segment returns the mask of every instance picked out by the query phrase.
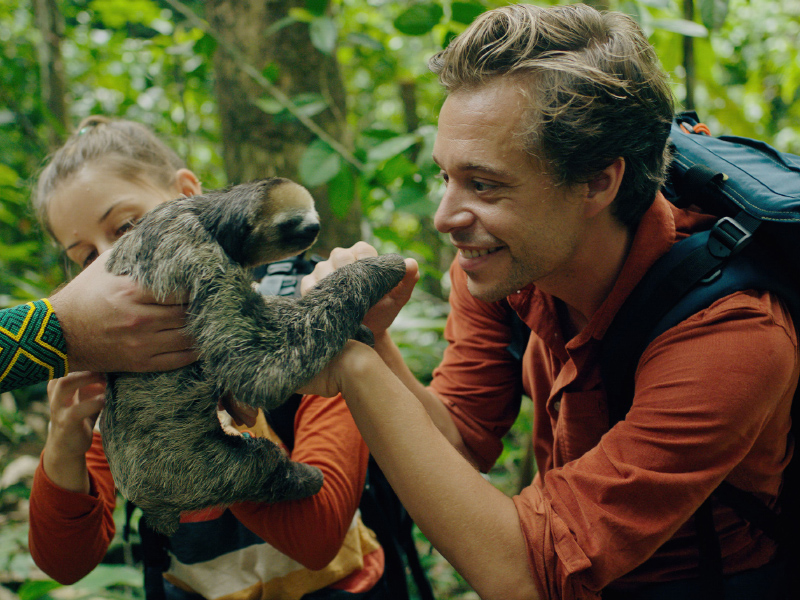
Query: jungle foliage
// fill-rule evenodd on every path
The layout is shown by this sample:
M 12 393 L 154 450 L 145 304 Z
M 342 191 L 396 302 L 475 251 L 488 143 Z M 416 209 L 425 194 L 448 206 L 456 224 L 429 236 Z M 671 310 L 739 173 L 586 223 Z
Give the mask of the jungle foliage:
M 208 4 L 226 5 L 222 0 L 0 0 L 0 307 L 46 296 L 65 279 L 64 260 L 34 219 L 29 208 L 30 189 L 47 156 L 83 117 L 99 113 L 136 120 L 149 125 L 183 156 L 209 189 L 234 183 L 223 159 L 236 139 L 224 135 L 217 79 L 220 55 L 254 82 L 259 92 L 248 101 L 270 124 L 308 134 L 308 142 L 292 163 L 293 176 L 311 189 L 323 190 L 332 216 L 356 221 L 355 233 L 383 250 L 417 257 L 424 275 L 414 299 L 394 328 L 413 371 L 427 379 L 441 352 L 451 248 L 434 229 L 431 220 L 443 187 L 430 153 L 443 92 L 427 68 L 427 60 L 483 11 L 506 3 L 495 0 L 284 0 L 285 17 L 263 25 L 263 36 L 278 40 L 292 28 L 301 28 L 314 51 L 331 58 L 338 69 L 346 102 L 343 110 L 328 88 L 291 96 L 280 88 L 287 75 L 274 60 L 256 65 L 207 20 Z M 800 6 L 796 0 L 594 0 L 591 5 L 625 11 L 641 23 L 670 74 L 678 103 L 696 109 L 714 132 L 758 137 L 783 150 L 800 154 Z M 47 415 L 40 386 L 5 396 L 0 407 L 0 578 L 0 597 L 137 597 L 140 577 L 119 562 L 108 564 L 66 594 L 34 569 L 26 550 L 25 500 L 32 461 L 40 449 Z M 531 422 L 524 414 L 492 476 L 508 493 L 514 492 Z M 441 597 L 472 597 L 468 587 L 432 551 L 425 560 Z M 315 124 L 327 110 L 335 116 L 336 136 Z

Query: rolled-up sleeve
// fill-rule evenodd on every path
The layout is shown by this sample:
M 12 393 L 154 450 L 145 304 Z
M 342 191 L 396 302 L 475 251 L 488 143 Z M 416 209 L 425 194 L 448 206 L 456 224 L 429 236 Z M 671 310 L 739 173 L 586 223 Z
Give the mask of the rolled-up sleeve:
M 434 372 L 430 388 L 447 406 L 465 444 L 477 460 L 480 470 L 487 473 L 502 451 L 502 438 L 511 427 L 518 413 L 522 394 L 521 363 L 508 352 L 512 328 L 512 311 L 506 302 L 486 303 L 473 298 L 467 290 L 464 271 L 451 267 L 452 289 L 450 295 L 451 311 L 445 329 L 445 337 L 449 343 L 441 363 Z

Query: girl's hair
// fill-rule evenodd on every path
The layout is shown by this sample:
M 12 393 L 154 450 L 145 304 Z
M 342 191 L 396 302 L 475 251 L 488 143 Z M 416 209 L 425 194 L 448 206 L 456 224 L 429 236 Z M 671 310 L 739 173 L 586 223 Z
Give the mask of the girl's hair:
M 150 130 L 141 124 L 125 120 L 115 120 L 102 116 L 91 116 L 84 119 L 63 146 L 53 153 L 40 175 L 33 191 L 32 204 L 38 219 L 52 236 L 52 232 L 47 215 L 48 205 L 55 190 L 90 164 L 102 163 L 111 173 L 129 181 L 147 180 L 167 188 L 174 182 L 176 171 L 185 167 L 185 163 Z
M 618 220 L 629 227 L 635 226 L 652 202 L 665 177 L 669 159 L 666 144 L 673 111 L 673 101 L 667 78 L 652 47 L 636 23 L 623 13 L 601 12 L 581 4 L 544 8 L 520 4 L 489 11 L 480 16 L 470 27 L 430 60 L 429 65 L 449 93 L 477 88 L 500 77 L 511 77 L 528 101 L 527 117 L 519 129 L 527 151 L 544 162 L 550 175 L 560 184 L 586 183 L 621 156 L 626 160 L 624 178 L 612 210 Z

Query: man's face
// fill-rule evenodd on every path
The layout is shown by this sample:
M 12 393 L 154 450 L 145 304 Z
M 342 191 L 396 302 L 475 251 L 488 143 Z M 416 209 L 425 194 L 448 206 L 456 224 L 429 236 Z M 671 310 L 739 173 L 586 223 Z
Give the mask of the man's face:
M 468 276 L 469 291 L 477 298 L 490 302 L 504 298 L 532 282 L 556 290 L 559 281 L 570 277 L 573 259 L 584 227 L 584 208 L 578 185 L 574 190 L 555 186 L 551 179 L 523 148 L 522 141 L 515 133 L 524 115 L 524 98 L 513 84 L 501 79 L 474 90 L 462 90 L 449 95 L 442 108 L 433 156 L 446 183 L 446 190 L 435 216 L 435 225 L 440 232 L 449 234 L 451 241 L 458 249 L 458 262 Z

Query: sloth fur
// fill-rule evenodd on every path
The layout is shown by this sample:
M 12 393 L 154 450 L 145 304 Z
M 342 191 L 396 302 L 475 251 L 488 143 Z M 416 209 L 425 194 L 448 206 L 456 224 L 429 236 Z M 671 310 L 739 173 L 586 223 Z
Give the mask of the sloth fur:
M 368 342 L 371 334 L 360 325 L 367 310 L 402 280 L 406 268 L 397 254 L 365 259 L 335 271 L 301 299 L 261 295 L 255 291 L 247 268 L 299 254 L 315 242 L 320 226 L 309 192 L 287 179 L 274 178 L 161 204 L 116 243 L 106 266 L 113 274 L 128 275 L 162 299 L 188 290 L 187 331 L 196 340 L 200 361 L 169 373 L 109 373 L 106 404 L 100 421 L 104 447 L 118 491 L 141 508 L 151 528 L 170 536 L 177 530 L 180 512 L 246 501 L 271 502 L 308 497 L 321 489 L 322 473 L 314 467 L 292 461 L 271 441 L 225 434 L 217 417 L 217 400 L 229 392 L 237 400 L 269 412 L 315 376 L 353 338 Z

